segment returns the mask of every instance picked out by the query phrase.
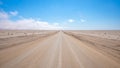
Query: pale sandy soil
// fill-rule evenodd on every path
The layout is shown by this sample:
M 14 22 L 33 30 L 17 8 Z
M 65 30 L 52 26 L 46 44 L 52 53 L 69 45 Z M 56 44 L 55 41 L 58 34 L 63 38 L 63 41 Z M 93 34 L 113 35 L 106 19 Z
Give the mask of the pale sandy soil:
M 72 31 L 72 33 L 79 34 L 87 35 L 94 36 L 102 38 L 111 39 L 116 40 L 120 40 L 120 30 L 74 30 L 76 31 Z
M 120 68 L 120 48 L 119 41 L 113 40 L 97 37 L 92 37 L 88 35 L 74 34 L 72 32 L 64 31 L 65 32 L 62 31 L 55 33 L 52 35 L 34 40 L 33 40 L 30 42 L 25 43 L 21 44 L 17 44 L 16 46 L 8 47 L 9 48 L 0 49 L 0 68 Z M 22 39 L 25 40 L 27 39 Z M 49 35 L 49 32 L 48 33 Z
M 39 31 L 35 30 L 37 31 L 33 30 L 18 30 L 20 31 L 14 30 L 1 30 L 0 33 L 0 49 L 2 49 L 17 45 L 22 44 L 28 42 L 30 42 L 36 40 L 40 38 L 46 37 L 50 35 L 54 34 L 58 31 Z
M 46 35 L 46 34 L 55 32 L 57 31 L 53 31 L 41 30 L 42 31 L 38 30 L 0 30 L 0 38 L 8 38 L 12 37 L 23 36 L 36 35 Z

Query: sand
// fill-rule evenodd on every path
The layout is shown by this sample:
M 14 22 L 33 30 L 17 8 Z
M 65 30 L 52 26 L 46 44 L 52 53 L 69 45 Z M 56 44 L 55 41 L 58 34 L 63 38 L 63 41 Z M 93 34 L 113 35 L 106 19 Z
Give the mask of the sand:
M 87 35 L 94 36 L 102 38 L 111 39 L 116 40 L 120 40 L 120 30 L 74 30 L 76 31 L 72 31 L 72 33 L 79 34 Z

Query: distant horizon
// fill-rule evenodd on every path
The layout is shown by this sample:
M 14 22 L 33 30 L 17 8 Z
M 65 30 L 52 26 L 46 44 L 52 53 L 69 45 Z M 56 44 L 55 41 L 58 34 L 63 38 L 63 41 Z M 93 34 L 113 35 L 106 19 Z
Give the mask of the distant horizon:
M 36 30 L 34 31 L 38 30 L 39 32 L 40 29 L 0 29 L 1 30 Z M 109 32 L 109 30 L 112 31 L 112 30 L 115 31 L 119 31 L 120 29 L 108 29 Z M 65 30 L 81 30 L 79 29 L 62 29 Z M 49 30 L 47 29 L 41 29 L 43 30 Z M 60 31 L 63 31 L 59 29 L 57 29 Z M 92 31 L 90 30 L 92 29 L 88 30 L 88 31 Z M 100 31 L 102 30 L 96 29 Z M 96 30 L 95 28 L 94 30 Z M 85 29 L 84 28 L 84 30 L 85 30 Z M 86 28 L 86 30 L 87 30 L 87 29 Z M 51 30 L 50 29 L 50 31 L 51 31 Z M 54 30 L 53 29 L 53 31 L 54 31 Z M 104 30 L 103 29 L 103 31 L 104 31 Z M 105 31 L 106 31 L 106 30 L 105 29 Z

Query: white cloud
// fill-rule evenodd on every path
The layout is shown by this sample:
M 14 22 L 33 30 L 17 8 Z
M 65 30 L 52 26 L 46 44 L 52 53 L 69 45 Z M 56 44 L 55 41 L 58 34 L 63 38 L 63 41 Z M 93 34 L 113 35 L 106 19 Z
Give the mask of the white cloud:
M 18 13 L 18 11 L 11 11 L 10 14 L 14 16 L 16 16 Z
M 82 23 L 87 21 L 83 19 L 80 19 L 80 23 L 81 21 Z
M 63 28 L 58 25 L 55 25 L 55 23 L 53 24 L 49 24 L 49 23 L 45 21 L 41 21 L 32 19 L 20 19 L 22 20 L 12 21 L 8 20 L 4 20 L 2 21 L 1 19 L 0 23 L 1 21 L 0 26 L 0 28 L 3 29 L 49 29 L 47 30 L 51 29 L 49 30 L 54 29 L 56 30 L 57 29 L 61 29 Z
M 0 15 L 2 18 L 0 20 L 0 29 L 37 29 L 50 30 L 55 30 L 62 29 L 62 27 L 58 24 L 60 23 L 56 23 L 50 24 L 49 22 L 37 20 L 32 18 L 27 19 L 29 18 L 23 18 L 19 20 L 15 21 L 9 19 L 8 16 L 10 15 L 6 15 L 5 11 L 3 14 L 3 12 L 1 13 L 0 11 Z M 4 16 L 4 17 L 3 18 L 3 16 Z M 3 19 L 4 18 L 6 19 Z
M 57 23 L 53 23 L 54 26 L 59 26 L 61 24 Z
M 75 20 L 71 19 L 69 19 L 68 22 L 73 23 L 71 22 L 75 22 Z
M 9 16 L 6 12 L 2 11 L 0 11 L 0 19 L 7 19 Z

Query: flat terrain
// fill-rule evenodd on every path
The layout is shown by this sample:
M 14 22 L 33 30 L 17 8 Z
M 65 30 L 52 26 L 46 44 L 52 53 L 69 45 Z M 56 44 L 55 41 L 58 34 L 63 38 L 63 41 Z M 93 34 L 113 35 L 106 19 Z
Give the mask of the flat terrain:
M 10 36 L 7 35 L 3 37 L 1 35 L 0 42 L 0 68 L 120 68 L 120 40 L 117 38 L 104 38 L 99 36 L 94 36 L 88 35 L 90 34 L 89 31 L 87 36 L 87 34 L 81 34 L 80 30 L 75 33 L 74 31 L 45 31 L 45 33 L 40 32 L 40 34 L 38 30 L 38 33 L 35 32 L 34 34 L 27 35 L 28 32 L 19 35 L 17 34 L 13 36 L 10 33 Z M 120 35 L 118 34 L 117 34 L 118 36 Z M 0 34 L 3 35 L 5 34 Z M 14 40 L 16 39 L 17 41 Z M 19 41 L 22 40 L 24 41 Z M 22 42 L 25 41 L 27 42 Z M 31 40 L 28 40 L 29 39 Z M 13 40 L 15 41 L 12 41 Z

